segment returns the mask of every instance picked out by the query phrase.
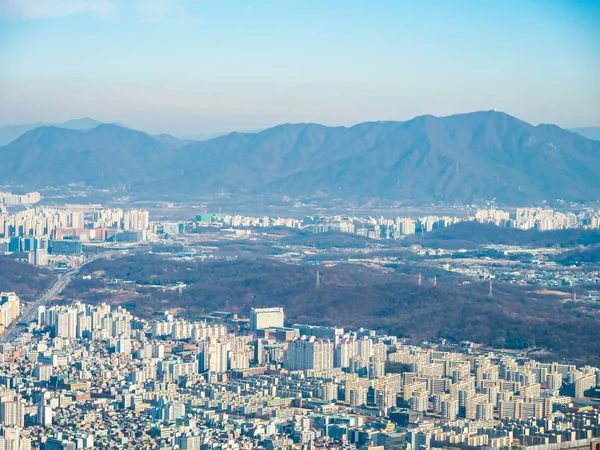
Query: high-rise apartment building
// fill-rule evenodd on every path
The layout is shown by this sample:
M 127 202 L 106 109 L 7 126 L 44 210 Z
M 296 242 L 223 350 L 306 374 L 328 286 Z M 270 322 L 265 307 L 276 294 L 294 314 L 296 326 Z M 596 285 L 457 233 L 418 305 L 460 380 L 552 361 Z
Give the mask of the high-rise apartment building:
M 334 356 L 334 345 L 332 341 L 303 336 L 292 341 L 289 345 L 284 363 L 286 368 L 290 370 L 306 370 L 310 369 L 321 370 L 328 370 L 333 368 Z
M 25 403 L 22 401 L 7 401 L 3 402 L 0 402 L 0 423 L 7 427 L 18 427 L 22 428 L 24 425 L 25 407 Z
M 397 218 L 395 223 L 396 229 L 400 235 L 410 235 L 415 234 L 416 229 L 416 225 L 414 220 L 409 218 Z
M 71 339 L 75 339 L 77 336 L 76 332 L 77 330 L 77 311 L 72 308 L 66 308 L 56 314 L 56 322 L 54 328 L 54 335 L 57 337 L 62 337 Z
M 335 348 L 334 361 L 334 367 L 345 368 L 349 367 L 351 358 L 357 355 L 357 341 L 352 338 L 344 338 L 337 344 Z
M 123 230 L 139 231 L 143 231 L 148 229 L 149 221 L 149 214 L 147 210 L 142 210 L 132 209 L 124 212 L 123 221 Z
M 52 365 L 44 364 L 37 364 L 34 369 L 33 376 L 39 380 L 40 381 L 49 381 L 53 373 L 53 369 Z
M 37 412 L 37 421 L 38 425 L 45 427 L 52 427 L 53 415 L 52 407 L 45 405 L 39 405 Z
M 31 438 L 21 437 L 20 434 L 20 429 L 17 427 L 9 427 L 4 429 L 0 438 L 0 450 L 31 450 Z
M 212 337 L 202 342 L 202 349 L 198 356 L 198 370 L 200 373 L 209 372 L 214 372 L 219 373 L 228 371 L 228 359 L 229 343 L 221 339 L 217 339 Z
M 459 409 L 458 400 L 453 400 L 450 399 L 441 401 L 441 417 L 447 420 L 454 420 L 458 417 Z
M 2 334 L 5 328 L 9 326 L 12 322 L 16 320 L 20 313 L 20 300 L 18 296 L 13 292 L 0 292 L 0 334 Z
M 587 375 L 583 375 L 577 379 L 576 378 L 575 385 L 575 398 L 584 398 L 586 391 L 590 389 L 596 385 L 596 376 L 591 374 Z

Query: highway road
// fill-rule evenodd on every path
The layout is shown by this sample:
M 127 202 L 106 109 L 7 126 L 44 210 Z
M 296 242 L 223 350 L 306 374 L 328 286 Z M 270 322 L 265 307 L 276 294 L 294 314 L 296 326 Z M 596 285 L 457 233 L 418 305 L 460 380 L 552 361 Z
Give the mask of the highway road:
M 23 331 L 23 327 L 18 325 L 19 323 L 28 324 L 37 319 L 37 310 L 39 306 L 46 306 L 59 295 L 62 291 L 84 266 L 98 259 L 108 258 L 112 255 L 113 251 L 107 251 L 93 256 L 78 267 L 69 270 L 60 274 L 53 284 L 32 303 L 28 304 L 17 319 L 7 328 L 5 332 L 0 338 L 0 343 L 5 343 L 13 341 L 19 333 Z

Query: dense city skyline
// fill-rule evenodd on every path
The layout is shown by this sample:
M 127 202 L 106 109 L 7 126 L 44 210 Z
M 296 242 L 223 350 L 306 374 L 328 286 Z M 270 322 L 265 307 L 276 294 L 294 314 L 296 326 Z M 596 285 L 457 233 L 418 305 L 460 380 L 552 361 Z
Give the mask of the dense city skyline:
M 0 0 L 0 315 L 0 450 L 475 450 L 600 450 L 600 23 L 600 0 Z
M 318 215 L 299 219 L 285 216 L 211 214 L 196 205 L 187 221 L 176 220 L 170 212 L 89 204 L 45 205 L 47 192 L 0 192 L 0 448 L 54 450 L 159 448 L 189 450 L 262 448 L 284 450 L 335 448 L 346 450 L 423 450 L 461 446 L 499 450 L 512 445 L 526 450 L 534 445 L 597 450 L 600 438 L 598 337 L 600 210 L 596 207 L 513 209 L 461 207 L 454 214 L 405 217 Z M 479 243 L 475 235 L 491 233 Z
M 7 448 L 30 450 L 35 444 L 49 450 L 100 448 L 178 448 L 183 450 L 261 448 L 282 450 L 324 448 L 390 450 L 444 448 L 460 444 L 478 448 L 501 449 L 509 446 L 554 445 L 558 448 L 597 449 L 600 432 L 600 417 L 596 408 L 585 406 L 586 396 L 600 386 L 600 369 L 589 365 L 582 366 L 556 361 L 539 362 L 525 354 L 478 347 L 467 341 L 453 346 L 440 339 L 419 345 L 369 329 L 348 330 L 341 327 L 285 323 L 284 308 L 251 308 L 249 321 L 230 312 L 216 312 L 200 321 L 179 318 L 167 310 L 148 321 L 134 316 L 124 308 L 76 302 L 70 305 L 39 306 L 27 331 L 10 343 L 0 343 L 0 366 L 3 370 L 0 405 L 1 445 Z M 19 312 L 19 298 L 13 293 L 0 293 L 3 311 L 12 311 L 0 326 L 9 326 Z M 71 427 L 73 420 L 83 426 Z

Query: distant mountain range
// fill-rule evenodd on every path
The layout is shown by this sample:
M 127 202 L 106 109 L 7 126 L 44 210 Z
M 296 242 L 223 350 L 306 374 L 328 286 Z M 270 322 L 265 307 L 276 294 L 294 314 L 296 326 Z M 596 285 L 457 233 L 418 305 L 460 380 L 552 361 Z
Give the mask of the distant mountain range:
M 0 184 L 21 184 L 34 188 L 80 182 L 95 187 L 108 187 L 126 183 L 134 194 L 200 196 L 226 192 L 251 195 L 268 195 L 307 199 L 324 198 L 364 202 L 374 199 L 416 203 L 435 202 L 465 202 L 495 198 L 500 202 L 522 204 L 546 200 L 587 201 L 600 199 L 600 143 L 553 125 L 533 126 L 509 115 L 492 110 L 444 117 L 423 116 L 404 122 L 368 122 L 349 127 L 331 127 L 315 124 L 284 124 L 255 133 L 233 133 L 205 141 L 188 143 L 173 137 L 154 136 L 112 124 L 102 124 L 88 130 L 73 130 L 51 126 L 35 128 L 0 149 Z
M 572 129 L 570 130 L 572 131 L 593 140 L 600 140 L 600 127 L 586 127 L 582 128 L 578 128 Z
M 85 130 L 93 128 L 101 124 L 100 122 L 89 118 L 85 118 L 79 119 L 70 120 L 64 123 L 52 124 L 39 123 L 23 125 L 7 125 L 0 128 L 0 145 L 5 145 L 12 142 L 27 132 L 40 127 L 51 125 L 62 128 L 76 130 Z
M 103 123 L 91 118 L 82 118 L 70 120 L 66 122 L 53 124 L 39 123 L 23 125 L 7 125 L 0 128 L 0 146 L 6 145 L 14 141 L 27 132 L 41 127 L 50 126 L 66 129 L 75 130 L 89 130 L 103 124 Z M 182 146 L 197 141 L 193 139 L 180 139 L 168 134 L 159 134 L 152 137 L 169 146 L 178 148 Z M 127 128 L 124 124 L 112 123 L 121 127 Z

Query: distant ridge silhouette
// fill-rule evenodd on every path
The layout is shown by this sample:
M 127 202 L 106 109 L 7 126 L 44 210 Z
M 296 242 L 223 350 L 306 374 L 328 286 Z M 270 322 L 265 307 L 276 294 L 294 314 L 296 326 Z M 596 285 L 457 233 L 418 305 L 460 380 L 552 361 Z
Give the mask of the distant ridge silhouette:
M 382 121 L 361 123 L 351 127 L 329 127 L 317 124 L 284 124 L 255 133 L 234 133 L 204 141 L 188 143 L 173 137 L 156 137 L 116 125 L 103 124 L 84 132 L 55 127 L 40 127 L 26 133 L 14 142 L 0 148 L 0 182 L 36 187 L 82 182 L 95 187 L 107 187 L 126 182 L 134 191 L 148 195 L 161 194 L 210 195 L 224 192 L 253 195 L 285 195 L 295 198 L 323 198 L 366 201 L 377 199 L 415 203 L 432 202 L 466 202 L 495 198 L 500 202 L 515 204 L 561 199 L 568 201 L 596 201 L 600 196 L 600 143 L 554 125 L 534 126 L 502 112 L 482 111 L 445 117 L 421 116 L 405 122 Z

